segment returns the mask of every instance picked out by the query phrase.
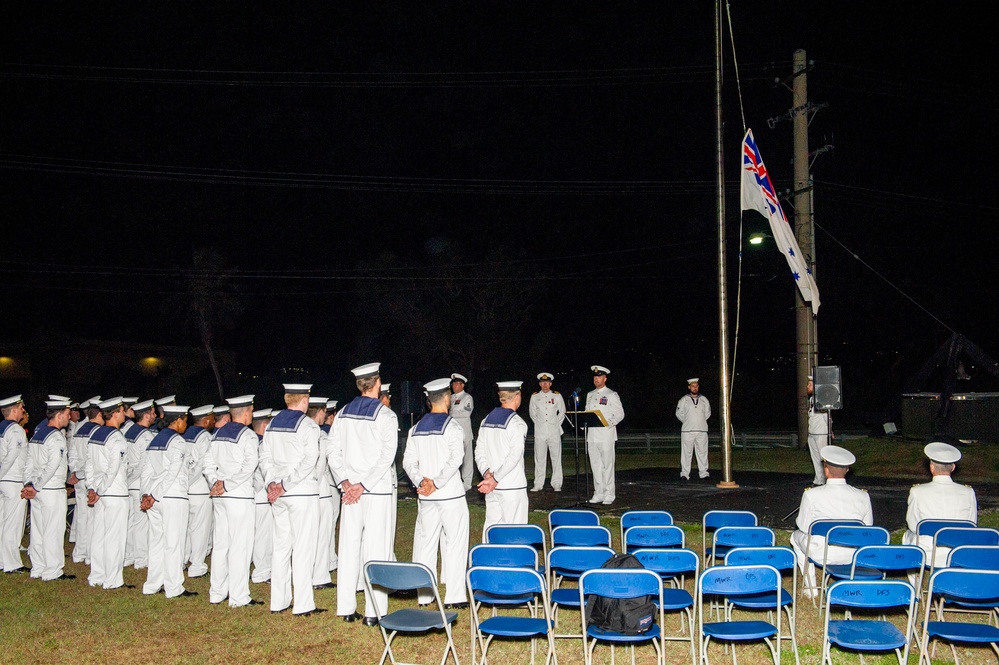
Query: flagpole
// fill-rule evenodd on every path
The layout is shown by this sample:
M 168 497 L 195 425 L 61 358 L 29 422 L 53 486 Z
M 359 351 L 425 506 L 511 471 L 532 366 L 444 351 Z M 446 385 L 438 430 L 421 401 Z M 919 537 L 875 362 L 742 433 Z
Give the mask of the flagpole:
M 716 89 L 716 154 L 718 253 L 719 324 L 721 428 L 722 480 L 716 485 L 721 488 L 734 488 L 738 486 L 732 479 L 730 424 L 728 321 L 727 308 L 725 219 L 725 197 L 723 153 L 722 86 L 723 0 L 716 0 L 715 9 Z

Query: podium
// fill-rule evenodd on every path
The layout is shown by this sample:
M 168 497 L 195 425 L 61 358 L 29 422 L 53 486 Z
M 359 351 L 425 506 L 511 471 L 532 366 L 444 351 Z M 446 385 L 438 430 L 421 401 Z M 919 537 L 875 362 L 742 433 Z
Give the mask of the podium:
M 576 489 L 576 506 L 584 505 L 580 499 L 578 477 L 580 471 L 579 458 L 579 432 L 581 426 L 584 433 L 584 444 L 586 432 L 590 427 L 598 428 L 609 427 L 608 423 L 600 410 L 578 410 L 565 412 L 567 418 L 571 416 L 574 429 L 575 445 L 575 464 L 577 476 Z M 587 497 L 590 491 L 589 476 L 587 469 L 587 464 L 584 451 L 584 463 L 582 470 L 585 480 Z M 584 495 L 584 501 L 588 499 Z

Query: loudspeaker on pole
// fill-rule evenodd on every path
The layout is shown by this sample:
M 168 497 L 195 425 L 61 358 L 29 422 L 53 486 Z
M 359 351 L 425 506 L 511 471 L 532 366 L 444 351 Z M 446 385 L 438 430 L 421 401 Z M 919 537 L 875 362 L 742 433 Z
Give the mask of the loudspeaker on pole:
M 422 415 L 425 410 L 425 398 L 423 388 L 421 383 L 417 381 L 403 381 L 399 383 L 401 387 L 399 393 L 401 413 L 404 415 Z
M 815 400 L 816 408 L 830 410 L 838 410 L 842 408 L 841 368 L 837 366 L 816 366 L 813 373 L 813 395 Z

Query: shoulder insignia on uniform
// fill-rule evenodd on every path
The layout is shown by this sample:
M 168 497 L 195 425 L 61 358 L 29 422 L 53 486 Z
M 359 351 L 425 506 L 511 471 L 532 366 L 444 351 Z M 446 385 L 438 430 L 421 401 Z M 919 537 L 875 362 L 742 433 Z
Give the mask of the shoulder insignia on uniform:
M 536 391 L 532 393 L 532 396 L 538 394 L 538 392 Z
M 551 391 L 555 394 L 561 394 L 557 391 Z

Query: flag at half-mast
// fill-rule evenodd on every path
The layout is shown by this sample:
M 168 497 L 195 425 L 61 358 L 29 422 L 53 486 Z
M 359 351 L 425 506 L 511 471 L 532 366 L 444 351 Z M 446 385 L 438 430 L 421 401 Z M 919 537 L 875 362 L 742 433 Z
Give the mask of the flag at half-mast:
M 741 193 L 741 211 L 753 210 L 758 212 L 768 219 L 775 243 L 786 259 L 796 284 L 804 300 L 810 303 L 813 314 L 817 314 L 820 304 L 818 288 L 808 264 L 797 243 L 790 225 L 782 209 L 772 182 L 750 128 L 746 133 L 742 147 Z

